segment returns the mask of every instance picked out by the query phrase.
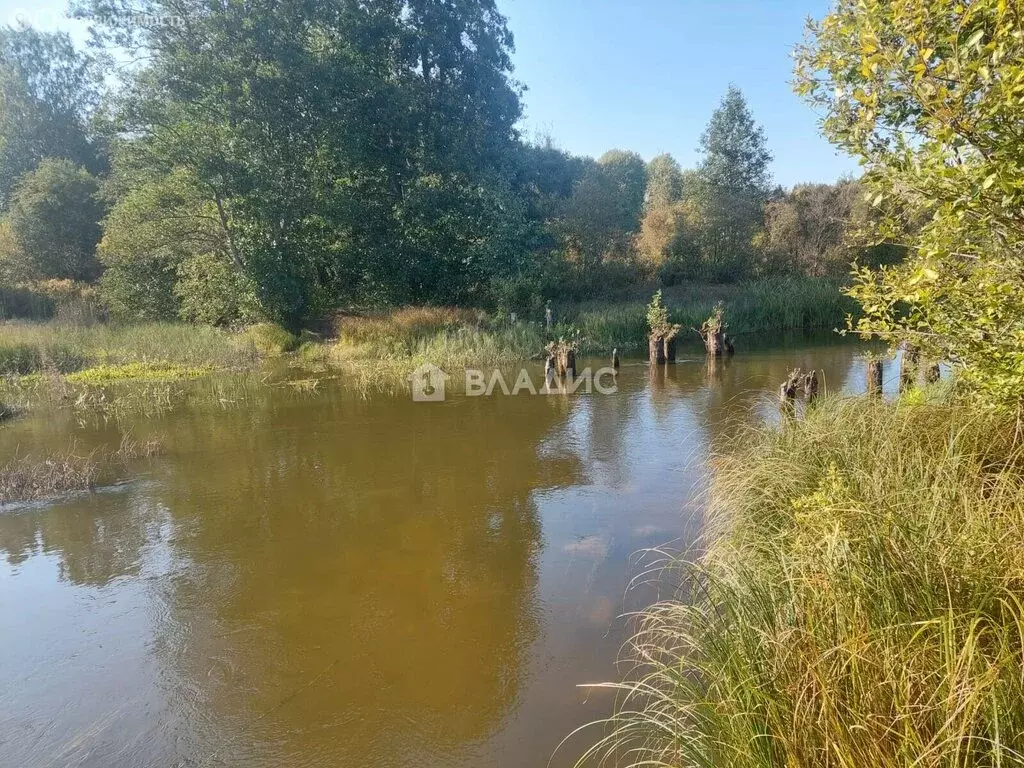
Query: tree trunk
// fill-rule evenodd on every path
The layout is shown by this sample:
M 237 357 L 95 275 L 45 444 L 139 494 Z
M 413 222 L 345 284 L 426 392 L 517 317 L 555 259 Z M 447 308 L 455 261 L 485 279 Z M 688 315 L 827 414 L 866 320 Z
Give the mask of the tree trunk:
M 883 374 L 882 360 L 872 360 L 868 362 L 867 375 L 867 394 L 875 396 L 881 396 L 882 392 Z
M 565 350 L 564 355 L 564 368 L 570 377 L 571 378 L 575 378 L 576 374 L 576 368 L 575 351 L 570 348 Z
M 676 339 L 674 338 L 669 339 L 664 342 L 664 353 L 666 362 L 676 362 Z
M 720 330 L 709 330 L 704 335 L 704 341 L 707 353 L 716 357 L 721 357 L 725 351 L 726 347 L 724 333 Z
M 806 402 L 809 404 L 813 403 L 817 398 L 819 389 L 819 382 L 816 370 L 813 370 L 804 377 L 804 394 Z
M 665 352 L 665 346 L 663 337 L 659 336 L 651 336 L 649 339 L 649 359 L 651 364 L 661 364 L 666 361 Z
M 920 363 L 919 362 L 919 351 L 914 345 L 905 345 L 900 367 L 900 374 L 899 391 L 902 393 L 912 388 L 916 385 L 919 374 Z

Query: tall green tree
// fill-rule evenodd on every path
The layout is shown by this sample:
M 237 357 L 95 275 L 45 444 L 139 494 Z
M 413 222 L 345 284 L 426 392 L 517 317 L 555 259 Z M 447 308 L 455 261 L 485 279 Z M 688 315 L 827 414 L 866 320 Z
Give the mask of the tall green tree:
M 702 158 L 695 183 L 690 183 L 690 199 L 699 210 L 699 216 L 702 221 L 700 243 L 702 260 L 707 264 L 709 276 L 719 279 L 737 279 L 748 275 L 753 269 L 754 249 L 753 240 L 763 225 L 764 206 L 770 190 L 770 176 L 768 168 L 772 158 L 762 128 L 756 124 L 740 90 L 731 85 L 720 104 L 713 113 L 701 138 Z
M 715 109 L 701 138 L 700 149 L 703 156 L 700 165 L 700 172 L 707 183 L 733 192 L 766 197 L 771 184 L 769 165 L 772 159 L 763 130 L 755 121 L 740 89 L 733 85 L 728 89 L 719 106 Z
M 52 278 L 91 281 L 99 276 L 101 268 L 96 256 L 96 247 L 100 237 L 100 222 L 104 214 L 103 207 L 98 198 L 99 189 L 98 180 L 82 168 L 65 159 L 47 158 L 34 170 L 22 176 L 14 187 L 9 208 L 8 219 L 11 233 L 24 262 L 23 274 L 38 279 Z
M 0 27 L 0 209 L 6 206 L 18 177 L 34 169 L 46 157 L 64 158 L 97 174 L 102 168 L 102 158 L 90 136 L 89 121 L 98 103 L 100 76 L 98 65 L 94 59 L 75 50 L 67 34 L 40 32 L 31 27 Z
M 145 48 L 148 64 L 133 76 L 119 112 L 121 141 L 146 169 L 169 175 L 181 172 L 215 211 L 231 264 L 242 272 L 267 316 L 294 325 L 304 316 L 342 300 L 363 296 L 395 301 L 460 300 L 486 285 L 488 265 L 506 259 L 521 211 L 510 203 L 514 180 L 515 123 L 520 113 L 517 88 L 510 78 L 512 37 L 493 2 L 422 0 L 366 4 L 352 0 L 255 0 L 249 3 L 155 2 L 145 17 L 102 0 L 87 0 L 80 12 L 96 23 L 109 42 Z
M 647 168 L 642 158 L 635 152 L 616 149 L 605 152 L 598 160 L 598 165 L 604 177 L 613 190 L 617 201 L 614 226 L 621 231 L 627 233 L 635 233 L 639 227 L 647 184 Z
M 879 270 L 859 269 L 853 295 L 862 301 L 865 316 L 858 329 L 896 342 L 905 341 L 921 348 L 929 358 L 950 360 L 961 372 L 960 380 L 989 401 L 1019 406 L 1024 400 L 1024 143 L 1021 132 L 1024 97 L 1024 11 L 1010 0 L 978 0 L 968 3 L 951 0 L 838 0 L 829 16 L 809 26 L 807 42 L 797 51 L 797 91 L 825 113 L 825 136 L 863 161 L 871 201 L 879 213 L 872 227 L 874 241 L 899 241 L 911 247 L 911 257 L 902 265 Z
M 671 154 L 665 153 L 654 157 L 647 165 L 647 180 L 646 203 L 648 207 L 655 207 L 675 203 L 681 199 L 683 186 L 682 172 L 679 164 Z

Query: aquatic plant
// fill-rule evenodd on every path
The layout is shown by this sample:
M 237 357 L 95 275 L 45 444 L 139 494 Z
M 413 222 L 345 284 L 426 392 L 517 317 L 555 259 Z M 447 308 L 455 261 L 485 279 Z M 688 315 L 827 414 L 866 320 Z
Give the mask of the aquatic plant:
M 127 435 L 122 438 L 120 446 L 113 450 L 95 450 L 83 455 L 73 450 L 46 457 L 16 456 L 0 467 L 0 505 L 20 501 L 29 501 L 57 497 L 76 491 L 92 489 L 102 480 L 132 461 L 157 455 L 163 448 L 158 440 L 139 441 Z

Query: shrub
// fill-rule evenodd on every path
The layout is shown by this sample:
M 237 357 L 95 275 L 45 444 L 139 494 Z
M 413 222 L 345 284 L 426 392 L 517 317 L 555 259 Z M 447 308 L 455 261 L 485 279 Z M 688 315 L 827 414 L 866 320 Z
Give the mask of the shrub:
M 277 356 L 293 350 L 298 346 L 299 338 L 282 327 L 273 323 L 264 323 L 249 326 L 238 336 L 243 345 L 251 345 L 261 356 Z

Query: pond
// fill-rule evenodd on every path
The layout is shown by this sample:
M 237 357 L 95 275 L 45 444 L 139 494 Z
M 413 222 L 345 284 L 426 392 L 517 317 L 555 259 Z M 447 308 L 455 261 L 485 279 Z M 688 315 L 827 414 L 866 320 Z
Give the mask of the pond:
M 707 457 L 748 424 L 777 416 L 774 393 L 792 367 L 818 368 L 830 392 L 863 390 L 865 364 L 856 345 L 831 339 L 748 350 L 710 371 L 696 353 L 653 375 L 643 361 L 624 359 L 615 394 L 452 396 L 439 403 L 413 403 L 408 394 L 364 396 L 327 379 L 313 392 L 269 382 L 248 390 L 241 403 L 198 402 L 158 416 L 105 422 L 62 413 L 33 415 L 0 428 L 0 456 L 118 445 L 123 433 L 163 440 L 163 456 L 135 464 L 123 482 L 56 502 L 7 507 L 0 514 L 0 761 L 10 766 L 331 766 L 544 767 L 567 733 L 610 712 L 610 693 L 580 686 L 618 678 L 616 660 L 629 629 L 621 615 L 653 598 L 655 587 L 626 591 L 650 547 L 693 548 L 701 532 Z M 567 766 L 594 731 L 559 749 L 551 765 Z M 543 382 L 542 367 L 530 363 L 530 373 Z

